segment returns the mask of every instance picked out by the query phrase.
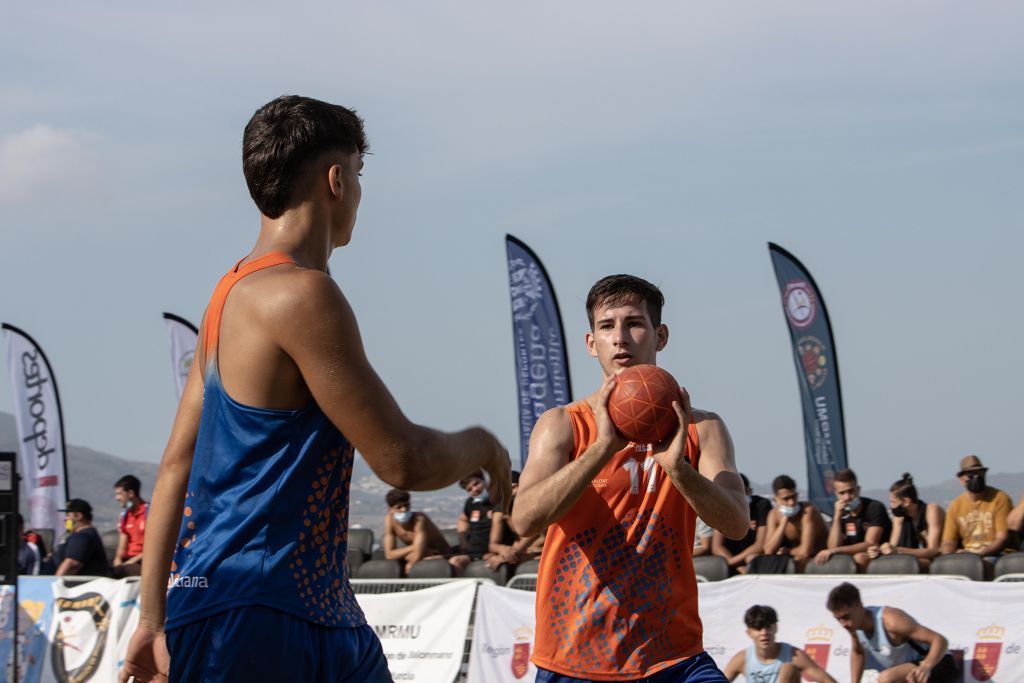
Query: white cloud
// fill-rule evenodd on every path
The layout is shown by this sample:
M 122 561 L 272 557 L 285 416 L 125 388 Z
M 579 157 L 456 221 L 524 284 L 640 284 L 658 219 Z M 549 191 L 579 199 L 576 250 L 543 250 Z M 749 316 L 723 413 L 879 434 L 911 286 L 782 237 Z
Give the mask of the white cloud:
M 42 198 L 58 192 L 65 196 L 69 193 L 77 195 L 96 186 L 98 163 L 90 147 L 96 136 L 84 131 L 55 128 L 41 123 L 29 128 L 0 138 L 0 204 L 13 204 Z

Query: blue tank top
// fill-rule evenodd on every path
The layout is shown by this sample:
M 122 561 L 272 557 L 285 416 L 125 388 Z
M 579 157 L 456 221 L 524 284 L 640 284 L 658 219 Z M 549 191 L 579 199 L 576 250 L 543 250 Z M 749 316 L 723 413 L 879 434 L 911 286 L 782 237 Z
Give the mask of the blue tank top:
M 230 398 L 221 384 L 216 359 L 216 345 L 223 302 L 234 283 L 254 271 L 292 261 L 283 254 L 270 254 L 229 272 L 217 287 L 206 315 L 204 401 L 186 498 L 181 530 L 173 559 L 167 597 L 167 629 L 178 627 L 228 609 L 248 605 L 264 605 L 327 627 L 355 627 L 366 623 L 349 585 L 346 557 L 350 482 L 354 455 L 352 446 L 314 403 L 300 410 L 277 410 L 245 406 Z
M 765 663 L 758 659 L 756 652 L 756 647 L 752 645 L 747 649 L 745 665 L 745 676 L 750 683 L 777 683 L 780 670 L 783 665 L 792 661 L 792 646 L 787 643 L 780 643 L 780 651 L 777 659 L 769 663 Z
M 903 663 L 920 661 L 924 656 L 909 640 L 900 645 L 893 645 L 889 640 L 883 624 L 883 606 L 864 606 L 874 621 L 874 632 L 869 636 L 861 629 L 856 630 L 856 636 L 866 653 L 867 663 L 869 667 L 881 670 L 888 669 Z

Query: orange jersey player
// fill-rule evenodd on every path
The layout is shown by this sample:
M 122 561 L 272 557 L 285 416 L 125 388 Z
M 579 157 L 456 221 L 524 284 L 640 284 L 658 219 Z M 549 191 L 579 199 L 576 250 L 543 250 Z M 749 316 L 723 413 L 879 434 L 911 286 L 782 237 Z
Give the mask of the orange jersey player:
M 589 353 L 598 359 L 605 379 L 600 389 L 581 401 L 545 412 L 535 426 L 512 517 L 513 526 L 522 537 L 548 530 L 538 573 L 536 617 L 537 635 L 533 661 L 538 668 L 537 682 L 628 681 L 701 683 L 726 680 L 703 648 L 692 555 L 695 521 L 698 516 L 730 538 L 741 539 L 749 529 L 748 507 L 741 478 L 735 468 L 732 441 L 722 420 L 715 413 L 691 408 L 685 388 L 674 405 L 680 424 L 675 434 L 659 444 L 630 443 L 617 433 L 607 411 L 608 397 L 622 368 L 653 363 L 668 341 L 668 328 L 660 321 L 664 297 L 654 285 L 631 275 L 613 275 L 596 282 L 586 301 L 591 330 L 585 336 Z

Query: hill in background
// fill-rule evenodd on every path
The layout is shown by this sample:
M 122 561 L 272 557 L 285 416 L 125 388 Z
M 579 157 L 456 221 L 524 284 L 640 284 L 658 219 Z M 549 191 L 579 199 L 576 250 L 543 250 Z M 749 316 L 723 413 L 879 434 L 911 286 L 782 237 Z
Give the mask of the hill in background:
M 102 531 L 116 526 L 119 510 L 113 495 L 113 483 L 124 474 L 134 474 L 142 481 L 143 497 L 148 500 L 158 469 L 157 464 L 130 460 L 80 446 L 68 445 L 68 462 L 71 497 L 86 499 L 93 505 L 96 526 Z M 377 478 L 361 456 L 357 454 L 354 468 L 351 495 L 350 525 L 371 528 L 378 540 L 382 532 L 385 510 L 384 495 L 391 487 Z M 413 507 L 430 515 L 439 527 L 454 527 L 465 500 L 465 495 L 456 485 L 437 491 L 412 493 Z M 925 475 L 936 476 L 948 469 L 948 477 L 938 483 L 917 485 L 922 500 L 939 503 L 945 508 L 963 490 L 954 475 L 957 463 L 949 463 L 949 467 L 939 464 Z M 1006 491 L 1016 503 L 1024 489 L 1024 473 L 1001 473 L 989 472 L 988 483 Z M 17 451 L 17 439 L 14 417 L 0 412 L 0 451 Z M 888 506 L 888 489 L 864 489 L 863 495 L 879 500 Z M 771 496 L 770 484 L 754 484 L 754 493 Z M 898 468 L 891 473 L 894 482 L 903 474 Z M 797 472 L 790 471 L 791 476 L 796 478 Z

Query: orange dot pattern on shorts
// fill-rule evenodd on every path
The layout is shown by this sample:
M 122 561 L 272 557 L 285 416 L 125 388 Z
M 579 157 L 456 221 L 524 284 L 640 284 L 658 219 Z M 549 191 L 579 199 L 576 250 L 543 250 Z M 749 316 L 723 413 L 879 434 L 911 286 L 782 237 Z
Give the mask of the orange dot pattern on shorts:
M 311 493 L 306 497 L 306 505 L 302 512 L 302 527 L 290 556 L 288 568 L 292 575 L 296 589 L 310 619 L 331 626 L 341 626 L 364 622 L 361 610 L 356 602 L 348 581 L 348 570 L 346 558 L 349 491 L 354 455 L 353 449 L 349 446 L 344 451 L 332 450 L 322 457 L 309 484 Z

